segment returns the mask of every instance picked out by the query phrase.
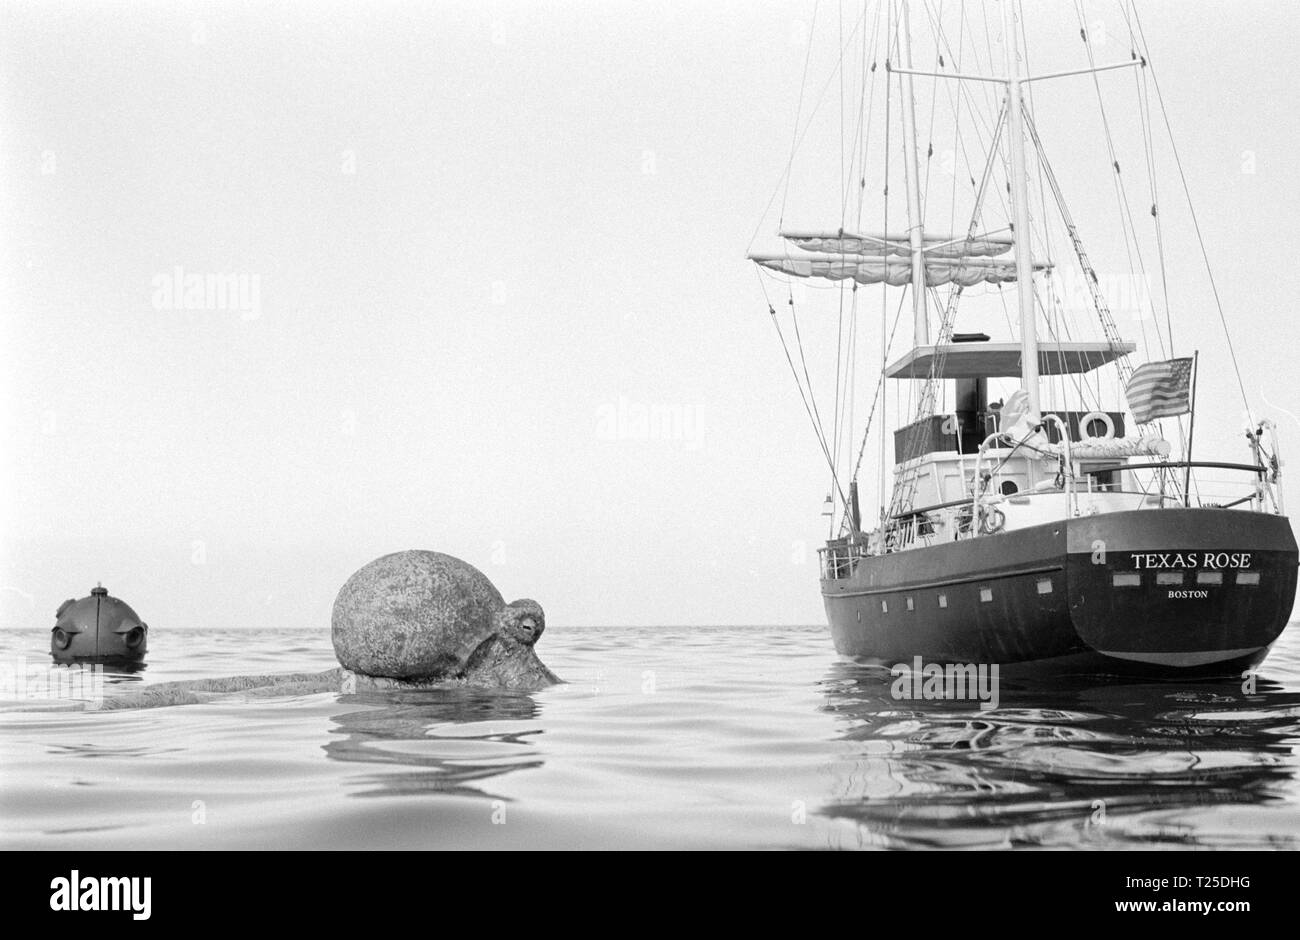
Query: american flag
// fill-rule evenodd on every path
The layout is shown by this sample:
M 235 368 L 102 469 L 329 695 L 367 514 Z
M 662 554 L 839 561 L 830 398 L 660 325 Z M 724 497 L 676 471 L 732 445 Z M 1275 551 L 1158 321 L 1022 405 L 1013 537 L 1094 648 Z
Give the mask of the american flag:
M 1186 413 L 1190 410 L 1189 391 L 1193 361 L 1192 357 L 1144 364 L 1134 371 L 1126 387 L 1126 396 L 1136 424 L 1145 424 L 1157 418 L 1174 416 Z

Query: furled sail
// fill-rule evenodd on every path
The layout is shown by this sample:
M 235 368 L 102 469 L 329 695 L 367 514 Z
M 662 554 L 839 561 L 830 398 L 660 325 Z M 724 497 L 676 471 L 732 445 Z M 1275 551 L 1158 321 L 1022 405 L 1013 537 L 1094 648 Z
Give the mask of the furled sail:
M 823 278 L 836 281 L 851 279 L 860 284 L 886 283 L 893 286 L 901 286 L 911 282 L 911 265 L 908 259 L 895 260 L 879 257 L 847 254 L 813 253 L 803 254 L 753 252 L 748 257 L 761 266 L 793 276 Z M 936 257 L 925 259 L 926 285 L 932 288 L 952 283 L 966 288 L 982 282 L 995 284 L 1016 281 L 1015 261 L 975 257 L 952 258 Z M 1035 264 L 1035 270 L 1048 269 L 1049 264 Z
M 1070 453 L 1071 459 L 1114 458 L 1146 456 L 1166 459 L 1171 452 L 1171 446 L 1169 442 L 1158 435 L 1147 434 L 1136 438 L 1089 439 L 1071 444 Z M 1061 444 L 1045 443 L 1035 449 L 1043 453 L 1060 456 L 1065 456 L 1065 447 Z
M 782 237 L 805 251 L 882 257 L 886 255 L 909 257 L 912 251 L 907 233 L 863 234 L 839 231 L 831 232 L 788 231 L 780 233 Z M 957 237 L 949 235 L 925 235 L 923 242 L 924 254 L 930 258 L 991 257 L 1004 254 L 1014 246 L 1010 236 L 988 236 Z

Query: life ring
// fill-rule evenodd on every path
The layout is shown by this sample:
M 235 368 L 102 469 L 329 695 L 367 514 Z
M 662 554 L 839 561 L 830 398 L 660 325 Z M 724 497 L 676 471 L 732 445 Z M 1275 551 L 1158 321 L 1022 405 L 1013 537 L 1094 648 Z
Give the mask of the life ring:
M 983 513 L 982 511 L 979 526 L 979 531 L 983 534 L 989 535 L 995 534 L 1003 529 L 1006 522 L 1005 515 L 999 509 L 993 508 Z
M 1110 440 L 1114 438 L 1115 432 L 1114 422 L 1110 415 L 1104 412 L 1095 411 L 1085 414 L 1079 421 L 1078 426 L 1081 440 Z M 1102 421 L 1105 430 L 1101 436 L 1087 435 L 1087 430 L 1093 421 Z

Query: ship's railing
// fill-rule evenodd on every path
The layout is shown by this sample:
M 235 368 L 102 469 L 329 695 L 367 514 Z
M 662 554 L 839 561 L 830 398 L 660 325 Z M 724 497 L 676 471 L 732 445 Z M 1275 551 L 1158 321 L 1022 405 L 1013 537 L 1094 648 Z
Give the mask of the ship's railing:
M 1083 474 L 1090 490 L 1092 477 L 1117 470 L 1142 474 L 1145 479 L 1144 492 L 1159 499 L 1161 506 L 1183 506 L 1205 508 L 1225 508 L 1274 513 L 1281 511 L 1270 469 L 1262 465 L 1211 461 L 1169 461 L 1150 463 L 1128 464 L 1113 468 L 1100 468 L 1087 471 Z M 1225 477 L 1221 471 L 1231 471 L 1235 476 Z
M 949 541 L 970 536 L 973 532 L 972 501 L 968 497 L 922 507 L 894 517 L 885 529 L 891 550 L 900 550 L 920 544 L 932 544 L 938 541 Z
M 867 544 L 863 541 L 849 542 L 847 540 L 842 543 L 832 543 L 818 550 L 822 579 L 840 579 L 848 577 L 853 571 L 860 559 L 866 557 L 869 553 Z
M 1085 502 L 1095 502 L 1091 496 L 1120 501 L 1107 509 L 1217 508 L 1274 513 L 1282 512 L 1273 471 L 1262 465 L 1206 461 L 1172 461 L 1123 464 L 1084 470 L 1057 487 L 985 497 L 977 502 L 969 497 L 922 507 L 892 518 L 884 527 L 884 539 L 889 548 L 879 546 L 881 533 L 833 542 L 818 551 L 823 579 L 848 578 L 861 558 L 879 553 L 994 534 L 1012 519 L 1012 504 L 1036 504 L 1040 498 L 1065 499 L 1059 510 L 1062 518 L 1087 510 Z M 1098 477 L 1133 471 L 1138 489 L 1115 482 L 1099 482 Z M 1235 474 L 1225 479 L 1223 471 Z

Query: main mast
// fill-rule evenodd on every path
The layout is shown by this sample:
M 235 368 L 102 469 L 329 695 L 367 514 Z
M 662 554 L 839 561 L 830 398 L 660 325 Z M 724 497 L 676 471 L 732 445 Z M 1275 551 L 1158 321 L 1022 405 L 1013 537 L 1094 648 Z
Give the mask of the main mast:
M 1011 160 L 1011 185 L 1015 216 L 1014 244 L 1020 312 L 1020 322 L 1022 353 L 1022 385 L 1028 396 L 1029 420 L 1036 423 L 1040 418 L 1039 363 L 1034 304 L 1032 251 L 1030 241 L 1028 189 L 1023 135 L 1022 86 L 1013 0 L 1002 0 L 1004 43 L 1006 62 L 1008 142 Z
M 900 89 L 902 97 L 903 125 L 908 213 L 908 229 L 911 260 L 911 286 L 913 294 L 914 329 L 914 346 L 928 345 L 929 336 L 924 248 L 924 231 L 920 195 L 919 164 L 915 129 L 916 125 L 911 60 L 909 2 L 902 5 L 902 20 L 899 35 L 899 54 L 903 70 L 900 74 Z

